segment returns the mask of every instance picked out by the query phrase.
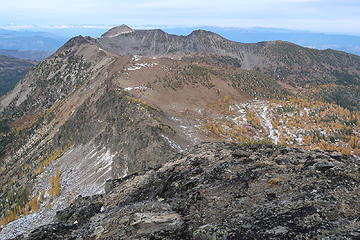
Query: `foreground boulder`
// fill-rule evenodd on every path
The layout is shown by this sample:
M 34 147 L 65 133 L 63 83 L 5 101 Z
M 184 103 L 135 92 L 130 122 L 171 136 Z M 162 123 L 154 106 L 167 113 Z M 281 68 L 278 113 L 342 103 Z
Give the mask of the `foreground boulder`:
M 68 208 L 58 213 L 53 225 L 52 223 L 16 239 L 202 239 L 360 239 L 360 160 L 355 157 L 320 151 L 307 151 L 285 147 L 277 147 L 270 145 L 241 145 L 226 143 L 205 143 L 197 146 L 188 152 L 176 155 L 173 159 L 161 167 L 144 172 L 131 175 L 123 179 L 108 181 L 106 194 L 90 197 L 80 197 Z

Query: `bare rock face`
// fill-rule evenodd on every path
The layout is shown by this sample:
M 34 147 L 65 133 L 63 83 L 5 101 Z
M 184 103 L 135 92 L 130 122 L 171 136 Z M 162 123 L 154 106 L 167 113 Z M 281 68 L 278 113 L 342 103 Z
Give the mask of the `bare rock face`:
M 59 239 L 212 239 L 355 239 L 360 238 L 359 168 L 359 160 L 354 157 L 329 153 L 320 151 L 307 151 L 285 147 L 275 147 L 271 145 L 240 145 L 225 143 L 205 143 L 197 146 L 187 152 L 176 156 L 170 161 L 159 168 L 150 170 L 142 174 L 133 174 L 112 184 L 107 193 L 90 198 L 79 198 L 68 208 L 58 213 L 55 224 L 46 226 L 16 239 L 40 239 L 55 237 Z
M 116 27 L 115 27 L 111 29 L 102 35 L 102 37 L 111 38 L 119 36 L 123 34 L 131 33 L 135 31 L 126 25 L 121 25 Z

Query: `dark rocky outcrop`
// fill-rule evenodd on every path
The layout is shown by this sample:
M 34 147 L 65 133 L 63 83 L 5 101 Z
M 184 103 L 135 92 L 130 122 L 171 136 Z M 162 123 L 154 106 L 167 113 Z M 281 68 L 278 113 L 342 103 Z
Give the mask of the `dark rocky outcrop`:
M 99 199 L 99 195 L 95 195 L 91 197 L 83 197 L 79 196 L 74 202 L 71 206 L 63 210 L 58 211 L 56 214 L 56 220 L 61 223 L 76 224 L 82 225 L 84 223 L 88 221 L 91 217 L 100 212 L 102 205 L 102 204 L 96 201 Z
M 320 151 L 307 151 L 280 146 L 264 145 L 241 145 L 226 143 L 203 143 L 185 153 L 179 154 L 160 168 L 150 170 L 142 174 L 135 174 L 119 181 L 105 194 L 89 198 L 79 198 L 68 208 L 58 214 L 58 223 L 45 226 L 17 239 L 42 239 L 57 236 L 53 239 L 270 239 L 356 239 L 360 237 L 359 158 Z M 93 204 L 103 205 L 100 210 L 93 211 Z M 93 214 L 78 215 L 85 209 Z M 77 221 L 70 224 L 69 219 Z

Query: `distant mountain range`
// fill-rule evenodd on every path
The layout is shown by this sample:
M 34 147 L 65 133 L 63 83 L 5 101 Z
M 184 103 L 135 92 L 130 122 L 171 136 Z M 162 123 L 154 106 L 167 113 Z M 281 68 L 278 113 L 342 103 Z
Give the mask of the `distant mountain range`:
M 163 30 L 169 33 L 180 35 L 186 35 L 197 29 L 202 29 L 214 32 L 223 36 L 231 40 L 246 43 L 254 43 L 262 41 L 266 41 L 279 40 L 288 41 L 307 47 L 322 49 L 330 48 L 349 52 L 357 54 L 360 54 L 360 36 L 340 34 L 321 33 L 306 31 L 302 31 L 274 28 L 264 28 L 260 27 L 248 28 L 224 27 L 203 26 L 197 26 L 193 27 L 162 27 Z M 25 35 L 38 35 L 58 39 L 62 41 L 78 35 L 98 37 L 109 28 L 102 26 L 67 26 L 69 27 L 55 28 L 33 28 L 32 31 L 10 31 L 19 34 L 25 33 Z M 3 30 L 0 29 L 0 35 Z
M 257 28 L 233 28 L 205 26 L 197 26 L 195 27 L 166 27 L 162 29 L 168 33 L 179 35 L 187 35 L 193 31 L 198 29 L 202 29 L 214 32 L 228 39 L 239 42 L 248 43 L 254 43 L 264 41 L 268 41 L 279 40 L 292 42 L 305 47 L 320 49 L 325 49 L 329 48 L 360 55 L 360 36 L 356 36 L 336 34 L 317 33 L 308 31 L 298 31 L 285 29 L 267 28 L 255 27 Z M 95 37 L 99 37 L 104 32 L 108 30 L 106 27 L 71 26 L 60 28 L 33 28 L 32 31 L 19 31 L 0 29 L 0 49 L 23 50 L 50 51 L 54 51 L 64 44 L 67 40 L 75 36 L 79 35 Z
M 6 56 L 13 57 L 26 60 L 35 61 L 40 61 L 50 56 L 53 52 L 54 51 L 47 51 L 29 50 L 14 50 L 0 49 L 0 55 L 4 55 Z
M 15 50 L 25 50 L 48 51 L 53 51 L 60 47 L 67 39 L 63 37 L 54 35 L 50 33 L 43 32 L 27 31 L 14 31 L 10 30 L 0 29 L 0 49 Z
M 13 88 L 25 75 L 34 65 L 32 62 L 24 60 L 6 56 L 0 55 L 0 97 L 7 92 Z M 1 50 L 0 53 L 1 55 Z

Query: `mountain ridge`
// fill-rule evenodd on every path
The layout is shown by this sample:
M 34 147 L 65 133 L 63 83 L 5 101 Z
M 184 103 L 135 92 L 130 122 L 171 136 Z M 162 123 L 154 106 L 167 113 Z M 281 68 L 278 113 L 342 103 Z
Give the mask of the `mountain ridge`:
M 359 84 L 359 70 L 357 66 L 360 61 L 360 57 L 340 52 L 335 52 L 327 50 L 317 50 L 306 48 L 290 43 L 282 41 L 265 42 L 252 44 L 237 43 L 226 39 L 214 33 L 201 30 L 193 32 L 186 36 L 181 36 L 171 35 L 155 30 L 137 30 L 125 35 L 118 36 L 116 40 L 107 38 L 101 38 L 96 41 L 106 49 L 121 55 L 133 54 L 154 56 L 176 56 L 178 51 L 179 56 L 185 52 L 202 53 L 211 53 L 225 55 L 236 58 L 243 61 L 243 68 L 248 69 L 260 68 L 264 72 L 279 80 L 284 80 L 276 76 L 280 74 L 292 75 L 292 70 L 288 74 L 286 68 L 291 68 L 292 63 L 288 63 L 279 59 L 278 52 L 282 50 L 285 55 L 287 50 L 296 51 L 310 58 L 312 64 L 316 64 L 312 55 L 322 55 L 327 58 L 331 54 L 332 61 L 326 60 L 326 64 L 330 65 L 329 71 L 335 71 L 337 62 L 331 62 L 337 58 L 350 59 L 354 62 L 347 62 L 348 68 L 354 68 L 348 71 L 357 71 L 354 76 L 357 80 L 357 84 Z M 286 69 L 274 69 L 275 66 L 269 66 L 267 61 L 274 62 L 279 65 L 284 65 Z M 329 72 L 324 78 L 328 77 L 334 79 L 334 75 Z M 289 58 L 293 58 L 297 61 L 294 57 L 295 53 L 290 53 Z M 297 78 L 305 78 L 297 73 L 295 73 Z M 122 42 L 118 47 L 114 41 Z M 136 46 L 146 50 L 138 51 Z M 157 45 L 145 45 L 151 42 Z M 310 70 L 302 69 L 302 73 Z M 278 73 L 273 73 L 273 71 L 278 71 Z M 324 68 L 326 66 L 318 66 Z M 302 61 L 302 64 L 307 63 Z M 292 78 L 291 81 L 296 81 Z
M 358 43 L 359 36 L 350 34 L 346 35 L 327 33 L 321 33 L 306 31 L 300 31 L 285 29 L 259 28 L 235 28 L 203 26 L 199 26 L 198 29 L 204 29 L 215 32 L 225 37 L 234 41 L 248 43 L 253 43 L 263 41 L 282 40 L 296 43 L 302 46 L 318 49 L 326 49 L 331 48 L 359 55 L 359 48 Z M 170 28 L 170 27 L 165 30 L 171 34 L 186 35 L 191 32 L 195 28 Z

